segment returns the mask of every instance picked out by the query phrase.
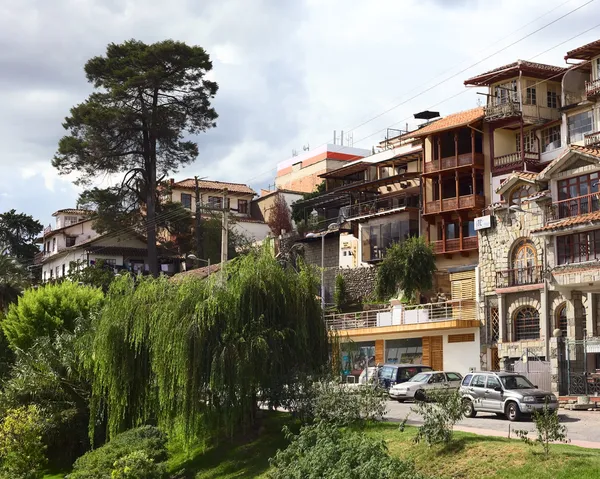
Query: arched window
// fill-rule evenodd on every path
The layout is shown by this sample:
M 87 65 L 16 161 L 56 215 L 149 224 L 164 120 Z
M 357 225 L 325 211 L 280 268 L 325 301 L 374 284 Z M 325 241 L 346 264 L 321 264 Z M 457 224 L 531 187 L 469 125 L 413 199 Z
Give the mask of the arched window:
M 564 302 L 558 309 L 556 317 L 556 327 L 561 330 L 563 337 L 566 337 L 568 333 L 567 307 L 568 306 Z
M 517 311 L 514 317 L 515 338 L 517 341 L 539 339 L 540 335 L 540 323 L 538 311 L 534 307 L 527 306 Z
M 509 197 L 509 204 L 514 204 L 519 205 L 523 199 L 532 194 L 532 190 L 531 186 L 520 186 L 512 191 Z
M 514 251 L 513 258 L 513 281 L 515 285 L 526 284 L 533 284 L 541 281 L 540 280 L 537 269 L 537 255 L 534 245 L 529 241 L 522 241 Z

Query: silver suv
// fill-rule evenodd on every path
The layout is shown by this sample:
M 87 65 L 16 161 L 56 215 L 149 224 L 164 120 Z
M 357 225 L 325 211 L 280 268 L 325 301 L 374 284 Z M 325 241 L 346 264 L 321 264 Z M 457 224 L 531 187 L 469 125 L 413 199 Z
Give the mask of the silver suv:
M 535 410 L 541 410 L 546 403 L 549 409 L 555 411 L 558 407 L 558 401 L 554 394 L 537 389 L 526 377 L 515 373 L 503 372 L 474 372 L 465 376 L 459 390 L 465 405 L 465 416 L 474 418 L 478 411 L 495 413 L 500 416 L 505 416 L 512 421 L 517 421 L 525 414 L 530 414 Z

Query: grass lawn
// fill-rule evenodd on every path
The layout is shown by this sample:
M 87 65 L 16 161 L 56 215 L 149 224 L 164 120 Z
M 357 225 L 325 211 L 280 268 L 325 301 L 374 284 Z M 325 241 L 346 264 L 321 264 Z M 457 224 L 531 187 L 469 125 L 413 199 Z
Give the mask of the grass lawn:
M 463 478 L 530 479 L 595 479 L 600 477 L 600 451 L 565 445 L 552 445 L 550 458 L 545 459 L 539 446 L 528 446 L 520 441 L 501 438 L 480 436 L 468 433 L 455 432 L 453 444 L 446 448 L 437 447 L 429 448 L 424 444 L 414 445 L 413 440 L 417 430 L 413 427 L 407 427 L 402 433 L 395 423 L 380 423 L 366 428 L 365 433 L 373 437 L 386 439 L 391 455 L 413 460 L 419 470 L 436 478 L 453 479 Z M 268 469 L 268 459 L 280 448 L 285 447 L 285 439 L 280 429 L 290 421 L 285 414 L 275 414 L 266 420 L 260 435 L 222 444 L 205 450 L 198 448 L 189 452 L 174 451 L 169 463 L 171 473 L 182 472 L 181 477 L 188 479 L 219 479 L 264 478 Z M 43 479 L 58 479 L 63 475 L 48 475 Z M 297 430 L 298 425 L 293 423 L 292 428 Z M 523 428 L 530 429 L 530 423 Z

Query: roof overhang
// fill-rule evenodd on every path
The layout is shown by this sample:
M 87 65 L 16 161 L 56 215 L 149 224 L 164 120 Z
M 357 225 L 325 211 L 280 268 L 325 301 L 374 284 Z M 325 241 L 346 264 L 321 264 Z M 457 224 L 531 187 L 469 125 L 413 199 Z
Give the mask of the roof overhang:
M 596 56 L 600 55 L 600 39 L 577 48 L 568 52 L 565 56 L 565 60 L 590 60 Z
M 520 183 L 525 183 L 531 185 L 535 185 L 537 181 L 523 177 L 522 177 L 517 174 L 512 174 L 496 189 L 496 193 L 504 195 L 509 191 L 515 186 Z

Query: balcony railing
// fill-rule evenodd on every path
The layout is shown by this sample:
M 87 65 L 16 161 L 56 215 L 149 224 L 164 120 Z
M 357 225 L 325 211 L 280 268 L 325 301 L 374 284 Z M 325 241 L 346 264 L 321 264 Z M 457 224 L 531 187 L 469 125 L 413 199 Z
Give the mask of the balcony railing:
M 494 102 L 489 104 L 484 109 L 485 113 L 485 117 L 487 121 L 511 117 L 520 115 L 521 111 L 519 102 L 515 101 L 507 101 L 503 103 L 498 103 Z
M 599 94 L 600 94 L 600 78 L 595 80 L 587 81 L 585 83 L 585 88 L 587 97 L 594 97 Z
M 504 288 L 523 285 L 539 284 L 543 282 L 542 266 L 533 266 L 531 267 L 511 269 L 497 272 L 496 275 L 496 288 Z
M 398 306 L 386 309 L 348 313 L 336 313 L 325 315 L 325 323 L 328 330 L 348 330 L 364 328 L 371 328 L 429 323 L 457 320 L 466 321 L 472 321 L 476 320 L 475 300 L 457 300 L 439 303 L 432 303 L 409 306 Z
M 584 135 L 584 138 L 585 146 L 593 147 L 597 147 L 600 146 L 600 131 L 596 131 L 598 132 L 595 132 Z
M 459 238 L 435 241 L 432 244 L 435 254 L 455 253 L 457 252 L 474 250 L 478 249 L 478 236 L 473 236 L 471 237 L 463 237 L 461 246 L 461 239 Z
M 440 160 L 434 160 L 430 162 L 426 162 L 424 165 L 424 169 L 425 173 L 429 173 L 452 169 L 467 166 L 483 166 L 484 162 L 484 155 L 481 153 L 472 152 L 443 158 Z
M 593 212 L 600 211 L 600 193 L 592 193 L 592 194 L 564 200 L 554 203 L 547 208 L 546 215 L 546 221 L 552 221 L 577 216 Z
M 431 214 L 455 211 L 459 209 L 483 209 L 485 205 L 485 199 L 483 195 L 464 195 L 462 196 L 443 199 L 442 198 L 441 205 L 439 200 L 427 202 L 425 206 L 425 214 Z
M 398 196 L 388 198 L 381 197 L 374 200 L 358 204 L 345 206 L 340 209 L 340 215 L 346 220 L 348 220 L 360 217 L 373 215 L 404 207 L 412 207 L 419 208 L 418 199 L 415 195 L 414 200 L 409 199 L 414 197 Z
M 525 151 L 523 157 L 520 152 L 516 152 L 504 155 L 494 157 L 493 166 L 494 172 L 509 171 L 522 167 L 526 164 L 530 166 L 538 166 L 540 162 L 540 154 L 536 152 Z

